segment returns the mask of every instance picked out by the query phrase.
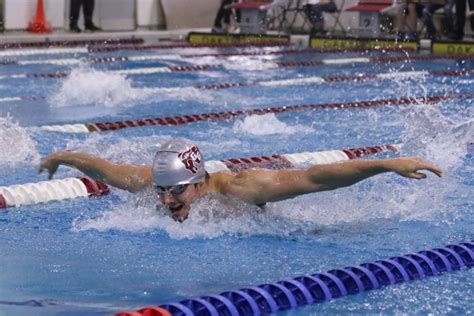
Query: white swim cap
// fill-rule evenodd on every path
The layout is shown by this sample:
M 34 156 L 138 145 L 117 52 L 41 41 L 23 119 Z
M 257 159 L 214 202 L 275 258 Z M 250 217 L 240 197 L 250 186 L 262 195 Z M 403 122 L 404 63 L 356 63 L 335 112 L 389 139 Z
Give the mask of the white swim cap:
M 152 167 L 153 173 L 153 181 L 155 185 L 165 187 L 182 184 L 187 184 L 203 182 L 205 179 L 206 173 L 203 158 L 198 147 L 188 139 L 178 138 L 167 142 L 160 147 L 155 156 Z

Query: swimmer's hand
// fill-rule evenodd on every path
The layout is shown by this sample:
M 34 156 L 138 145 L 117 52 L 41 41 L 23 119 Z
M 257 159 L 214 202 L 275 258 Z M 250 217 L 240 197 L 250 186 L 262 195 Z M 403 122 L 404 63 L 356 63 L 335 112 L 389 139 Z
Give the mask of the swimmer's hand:
M 38 173 L 40 174 L 47 169 L 48 173 L 48 179 L 52 179 L 53 176 L 56 172 L 58 168 L 61 164 L 63 160 L 63 157 L 66 152 L 59 151 L 49 155 L 42 160 L 39 167 Z
M 386 159 L 389 169 L 404 177 L 416 179 L 423 179 L 428 176 L 424 173 L 420 172 L 420 170 L 426 170 L 431 172 L 435 174 L 439 177 L 441 177 L 443 172 L 441 169 L 434 165 L 424 161 L 420 158 L 406 157 L 400 157 L 402 158 Z

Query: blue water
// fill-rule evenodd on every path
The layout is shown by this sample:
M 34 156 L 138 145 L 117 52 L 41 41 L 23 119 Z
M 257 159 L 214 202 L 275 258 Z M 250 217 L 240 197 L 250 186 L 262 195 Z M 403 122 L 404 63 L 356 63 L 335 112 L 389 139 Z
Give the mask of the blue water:
M 401 62 L 385 64 L 324 65 L 315 67 L 259 69 L 255 67 L 263 61 L 300 60 L 352 57 L 362 54 L 316 54 L 255 57 L 205 58 L 100 64 L 67 67 L 50 65 L 1 66 L 1 75 L 63 71 L 73 71 L 69 78 L 55 79 L 34 78 L 0 79 L 0 98 L 19 96 L 43 96 L 45 100 L 0 102 L 0 186 L 45 180 L 47 176 L 36 174 L 40 158 L 56 150 L 77 150 L 99 155 L 117 162 L 143 164 L 150 163 L 156 146 L 172 137 L 181 136 L 195 140 L 208 160 L 399 143 L 404 143 L 403 152 L 378 156 L 417 155 L 440 166 L 446 171 L 442 179 L 431 175 L 423 181 L 406 180 L 393 174 L 380 175 L 349 188 L 309 195 L 269 205 L 267 213 L 261 213 L 253 207 L 234 201 L 229 205 L 206 198 L 196 203 L 188 221 L 175 223 L 160 209 L 156 210 L 154 198 L 144 193 L 135 195 L 115 189 L 110 195 L 97 198 L 67 200 L 0 210 L 0 315 L 109 315 L 118 311 L 178 301 L 184 298 L 201 296 L 361 263 L 474 239 L 473 215 L 474 159 L 466 144 L 474 142 L 473 99 L 456 99 L 431 105 L 393 106 L 355 110 L 300 111 L 239 118 L 221 122 L 202 122 L 178 126 L 159 126 L 89 134 L 65 134 L 41 131 L 37 127 L 42 125 L 97 122 L 313 103 L 327 103 L 474 92 L 474 76 L 432 76 L 387 80 L 272 87 L 244 87 L 212 91 L 205 91 L 189 88 L 201 84 L 275 80 L 314 76 L 352 76 L 405 71 L 473 69 L 473 60 L 460 61 L 448 60 Z M 463 270 L 447 275 L 393 286 L 283 313 L 289 315 L 366 313 L 375 314 L 467 314 L 473 311 L 473 270 Z M 113 75 L 106 70 L 207 63 L 237 65 L 236 69 L 143 75 Z M 182 49 L 178 50 L 91 54 L 57 55 L 53 58 L 79 58 L 95 56 L 130 56 L 220 52 L 214 49 Z M 80 175 L 76 171 L 62 166 L 55 178 Z M 45 60 L 52 56 L 4 57 L 9 60 Z M 161 87 L 183 87 L 178 91 L 166 94 Z M 363 56 L 384 55 L 366 52 Z

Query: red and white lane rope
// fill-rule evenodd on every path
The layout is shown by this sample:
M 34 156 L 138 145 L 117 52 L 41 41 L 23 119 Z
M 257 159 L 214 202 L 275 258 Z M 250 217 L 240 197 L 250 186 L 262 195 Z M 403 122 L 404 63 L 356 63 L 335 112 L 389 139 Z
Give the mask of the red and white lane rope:
M 152 91 L 167 93 L 175 93 L 185 89 L 193 88 L 201 90 L 217 90 L 241 87 L 262 86 L 262 87 L 285 86 L 290 86 L 314 84 L 321 84 L 331 82 L 362 82 L 376 80 L 389 80 L 404 79 L 431 76 L 461 76 L 474 74 L 474 70 L 436 70 L 432 71 L 418 71 L 398 72 L 384 73 L 368 76 L 356 76 L 348 77 L 337 76 L 331 77 L 327 76 L 323 77 L 318 76 L 314 76 L 292 79 L 286 79 L 265 81 L 249 82 L 241 82 L 225 83 L 198 85 L 191 87 L 161 88 L 156 88 Z M 47 98 L 43 96 L 18 96 L 16 97 L 8 97 L 0 98 L 0 103 L 17 102 L 21 101 L 42 100 Z M 65 77 L 68 74 L 62 73 L 55 73 L 53 78 Z
M 305 85 L 310 84 L 319 84 L 331 82 L 360 82 L 380 80 L 392 80 L 412 78 L 417 78 L 429 76 L 461 76 L 474 74 L 474 70 L 434 70 L 432 71 L 415 71 L 397 72 L 381 73 L 374 75 L 348 76 L 314 76 L 292 79 L 286 79 L 266 81 L 242 83 L 226 83 L 202 85 L 193 87 L 202 90 L 214 90 L 250 86 L 262 86 L 264 87 L 279 86 Z
M 160 45 L 129 45 L 107 46 L 87 46 L 83 43 L 84 47 L 67 47 L 51 46 L 55 48 L 43 48 L 23 49 L 12 46 L 13 49 L 0 50 L 0 57 L 38 55 L 36 54 L 45 55 L 68 54 L 110 52 L 124 50 L 132 50 L 136 51 L 151 50 L 183 49 L 204 48 L 227 48 L 250 47 L 281 47 L 288 46 L 289 44 L 278 42 L 273 42 L 252 43 L 206 44 L 182 44 Z
M 31 183 L 16 185 L 0 187 L 0 208 L 24 205 L 43 203 L 51 201 L 69 199 L 80 197 L 95 196 L 106 194 L 110 192 L 108 186 L 100 182 L 87 177 L 82 177 L 78 178 L 69 178 L 57 180 L 52 180 L 35 183 Z
M 221 171 L 228 171 L 235 172 L 254 167 L 274 169 L 293 168 L 301 168 L 310 165 L 338 162 L 386 152 L 394 152 L 399 150 L 400 145 L 386 145 L 382 146 L 375 146 L 337 150 L 277 155 L 243 158 L 209 161 L 206 162 L 206 170 L 210 173 Z M 43 203 L 53 201 L 83 197 L 104 195 L 110 192 L 109 186 L 88 177 L 81 177 L 79 178 L 69 178 L 58 180 L 54 180 L 0 187 L 0 208 L 12 207 L 16 206 Z
M 283 169 L 290 168 L 304 168 L 312 165 L 325 164 L 355 159 L 370 155 L 388 152 L 395 152 L 400 150 L 401 146 L 399 143 L 394 145 L 374 146 L 337 150 L 310 152 L 265 156 L 234 159 L 230 159 L 206 162 L 206 170 L 210 173 L 221 171 L 227 171 L 236 172 L 247 169 L 252 168 Z
M 390 52 L 400 52 L 405 53 L 411 50 L 416 50 L 411 48 L 403 47 L 377 48 L 354 48 L 313 48 L 307 49 L 314 52 L 321 53 L 334 53 L 357 52 L 379 51 Z M 157 47 L 157 45 L 134 45 L 132 46 L 118 46 L 114 47 L 110 46 L 106 47 L 94 47 L 90 48 L 90 52 L 107 52 L 123 50 L 139 50 L 137 51 L 148 50 L 161 49 L 161 46 Z M 191 44 L 190 48 L 208 47 L 221 48 L 230 47 L 263 46 L 267 47 L 290 46 L 294 45 L 290 43 L 284 43 L 278 42 L 274 43 L 270 43 L 254 44 L 244 44 L 246 43 L 240 45 L 230 44 L 232 46 L 228 46 L 228 44 L 209 45 L 205 45 Z M 183 47 L 173 47 L 167 48 L 180 48 Z
M 125 38 L 98 40 L 65 40 L 47 41 L 25 42 L 6 43 L 0 44 L 0 49 L 6 50 L 9 49 L 14 49 L 39 48 L 62 47 L 90 46 L 95 45 L 101 46 L 116 45 L 138 45 L 144 43 L 144 39 L 135 37 L 134 36 L 129 38 Z
M 204 71 L 224 69 L 229 70 L 242 70 L 241 64 L 208 64 L 194 65 L 190 65 L 182 65 L 172 66 L 154 67 L 134 68 L 103 71 L 107 73 L 125 75 L 144 75 L 164 73 L 185 72 Z M 365 63 L 365 58 L 349 58 L 347 59 L 336 59 L 321 61 L 293 61 L 271 62 L 259 62 L 251 64 L 248 69 L 252 70 L 280 68 L 311 67 L 323 64 L 342 64 Z M 63 78 L 68 76 L 71 72 L 60 71 L 55 72 L 31 73 L 19 73 L 0 76 L 0 79 L 21 78 Z M 444 70 L 422 71 L 404 72 L 406 73 L 419 75 L 451 75 L 472 74 L 473 70 L 465 69 L 467 70 Z M 57 61 L 51 61 L 59 65 L 63 63 L 65 64 L 75 62 L 71 60 Z M 403 75 L 403 72 L 394 72 L 389 74 L 394 77 Z M 366 76 L 369 78 L 377 78 L 377 74 L 373 76 Z M 346 77 L 336 77 L 339 78 L 348 78 Z M 147 56 L 142 59 L 146 60 Z M 142 57 L 137 57 L 137 60 Z
M 151 126 L 174 126 L 203 121 L 220 121 L 232 119 L 239 116 L 248 115 L 258 115 L 270 113 L 280 113 L 294 111 L 323 110 L 332 109 L 363 109 L 384 106 L 422 104 L 429 104 L 454 99 L 469 98 L 473 98 L 474 94 L 459 94 L 455 95 L 445 95 L 422 97 L 415 97 L 395 99 L 386 99 L 339 103 L 315 104 L 296 105 L 243 110 L 222 112 L 213 112 L 170 117 L 165 117 L 138 119 L 134 119 L 123 121 L 76 124 L 52 125 L 48 125 L 37 127 L 42 130 L 55 132 L 82 133 L 102 131 L 111 131 L 128 128 Z
M 124 56 L 109 57 L 73 58 L 66 58 L 62 59 L 58 58 L 35 60 L 16 61 L 12 60 L 0 61 L 0 65 L 25 65 L 44 64 L 61 65 L 65 66 L 76 65 L 83 63 L 105 63 L 128 62 L 153 61 L 166 60 L 182 60 L 192 58 L 200 58 L 212 56 L 219 57 L 242 56 L 278 55 L 301 54 L 315 54 L 314 50 L 290 50 L 286 51 L 265 51 L 251 52 L 231 53 L 209 54 L 181 54 L 183 55 L 175 54 L 173 55 L 167 54 L 140 56 L 132 56 L 128 57 Z M 326 64 L 345 64 L 368 63 L 385 63 L 434 60 L 459 60 L 474 59 L 474 54 L 461 54 L 457 55 L 421 55 L 405 56 L 377 57 L 359 57 L 349 58 L 323 59 L 316 61 L 309 61 L 301 63 L 310 63 L 311 66 Z M 293 65 L 295 62 L 288 62 Z M 297 62 L 299 64 L 302 62 Z

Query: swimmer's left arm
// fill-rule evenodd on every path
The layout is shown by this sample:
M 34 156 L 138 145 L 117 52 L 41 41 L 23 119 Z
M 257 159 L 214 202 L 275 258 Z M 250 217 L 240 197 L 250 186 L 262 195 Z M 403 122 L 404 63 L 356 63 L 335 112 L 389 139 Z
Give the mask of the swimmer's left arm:
M 113 186 L 122 189 L 132 192 L 136 192 L 150 186 L 152 182 L 152 177 L 151 166 L 144 166 L 124 164 L 118 164 L 96 156 L 84 153 L 65 151 L 58 151 L 47 156 L 40 162 L 39 172 L 48 171 L 48 178 L 51 179 L 56 172 L 59 166 L 64 165 L 74 168 L 95 179 Z
M 381 173 L 394 172 L 407 178 L 422 179 L 427 176 L 419 170 L 427 170 L 439 176 L 443 173 L 441 169 L 418 158 L 392 158 L 377 160 L 354 160 L 345 162 L 314 166 L 303 170 L 276 170 L 252 169 L 240 172 L 223 186 L 227 192 L 223 192 L 237 197 L 252 204 L 258 204 L 277 201 L 295 197 L 303 194 L 340 188 L 352 185 L 365 179 Z

